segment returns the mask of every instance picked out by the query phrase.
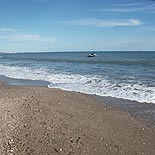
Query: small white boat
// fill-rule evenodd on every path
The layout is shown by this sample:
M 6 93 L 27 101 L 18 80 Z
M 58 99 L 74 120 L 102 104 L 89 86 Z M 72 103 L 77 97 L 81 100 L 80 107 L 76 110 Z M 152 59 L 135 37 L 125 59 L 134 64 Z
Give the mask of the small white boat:
M 96 57 L 98 55 L 94 53 L 91 53 L 86 56 L 88 57 Z

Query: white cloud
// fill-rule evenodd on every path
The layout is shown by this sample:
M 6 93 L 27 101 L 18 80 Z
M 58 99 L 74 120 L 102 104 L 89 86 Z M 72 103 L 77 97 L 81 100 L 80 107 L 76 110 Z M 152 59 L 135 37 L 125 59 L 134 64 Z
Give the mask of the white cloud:
M 38 34 L 25 34 L 16 32 L 14 29 L 8 28 L 0 28 L 0 39 L 12 41 L 30 41 L 45 42 L 54 42 L 54 39 L 52 38 L 47 37 L 43 37 Z
M 74 25 L 87 26 L 103 27 L 112 27 L 127 26 L 135 26 L 142 25 L 142 22 L 140 20 L 136 19 L 119 20 L 107 20 L 95 19 L 97 18 L 93 19 L 89 19 L 89 18 L 87 19 L 81 19 L 66 21 L 64 22 L 66 23 Z
M 113 6 L 123 7 L 130 6 L 136 6 L 142 3 L 125 3 L 123 4 L 113 4 Z
M 15 33 L 15 29 L 2 27 L 0 29 L 0 33 Z
M 41 35 L 35 34 L 21 34 L 15 33 L 17 34 L 11 34 L 7 36 L 8 38 L 8 39 L 16 41 L 33 41 L 48 42 L 54 42 L 54 39 L 52 38 L 46 38 L 39 36 Z
M 99 9 L 99 11 L 108 12 L 140 12 L 151 13 L 155 13 L 155 6 L 154 4 L 150 4 L 136 3 L 130 3 L 126 4 L 116 4 L 112 6 L 115 6 L 111 8 L 107 8 Z M 134 7 L 135 6 L 137 7 Z

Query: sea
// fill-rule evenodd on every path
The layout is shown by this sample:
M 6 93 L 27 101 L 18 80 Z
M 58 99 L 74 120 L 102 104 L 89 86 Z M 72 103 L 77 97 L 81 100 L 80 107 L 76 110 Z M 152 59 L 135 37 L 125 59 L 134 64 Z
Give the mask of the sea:
M 0 80 L 4 81 L 12 85 L 44 85 L 50 88 L 57 88 L 65 90 L 80 92 L 88 94 L 94 94 L 100 96 L 107 96 L 124 99 L 132 100 L 140 102 L 155 103 L 155 52 L 146 51 L 140 52 L 142 51 L 112 51 L 94 52 L 98 55 L 95 57 L 86 57 L 91 52 L 59 52 L 17 53 L 0 53 Z

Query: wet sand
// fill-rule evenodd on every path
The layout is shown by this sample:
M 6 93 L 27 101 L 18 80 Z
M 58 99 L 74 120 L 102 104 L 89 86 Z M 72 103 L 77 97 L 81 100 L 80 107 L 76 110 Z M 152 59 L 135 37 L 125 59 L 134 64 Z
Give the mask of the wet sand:
M 33 87 L 11 86 L 1 83 L 0 88 L 0 155 L 59 155 L 87 155 L 142 155 L 155 155 L 155 132 L 154 128 L 150 128 L 126 113 L 99 103 L 89 95 L 81 94 L 82 93 L 69 92 L 56 89 L 49 89 L 45 87 Z
M 124 111 L 125 112 L 129 115 L 130 115 L 136 119 L 144 123 L 148 126 L 152 128 L 155 128 L 155 104 L 153 103 L 144 103 L 146 102 L 141 103 L 139 102 L 126 99 L 116 98 L 107 96 L 101 97 L 103 96 L 99 96 L 93 95 L 97 100 L 98 101 L 109 107 L 112 107 L 118 110 Z

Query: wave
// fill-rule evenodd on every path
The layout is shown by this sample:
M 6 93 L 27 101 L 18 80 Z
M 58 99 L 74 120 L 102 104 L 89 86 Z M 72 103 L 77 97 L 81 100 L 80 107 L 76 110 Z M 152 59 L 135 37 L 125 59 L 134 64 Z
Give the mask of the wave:
M 155 87 L 147 86 L 143 84 L 137 83 L 135 84 L 122 82 L 112 81 L 108 80 L 106 77 L 98 75 L 88 75 L 74 74 L 62 72 L 60 73 L 50 69 L 39 68 L 37 69 L 29 67 L 22 67 L 12 66 L 0 65 L 1 75 L 4 75 L 11 78 L 21 79 L 32 80 L 41 80 L 50 82 L 51 83 L 47 86 L 50 88 L 58 88 L 66 90 L 75 91 L 90 94 L 94 94 L 102 96 L 110 96 L 114 97 L 127 99 L 134 100 L 141 102 L 155 103 Z
M 113 65 L 117 65 L 134 66 L 138 66 L 136 65 L 143 66 L 155 66 L 155 61 L 153 60 L 143 60 L 137 61 L 139 60 L 133 61 L 134 60 L 130 61 L 129 59 L 120 61 L 121 60 L 112 60 L 104 58 L 100 59 L 102 58 L 93 59 L 87 58 L 70 59 L 66 58 L 49 58 L 51 57 L 45 58 L 41 58 L 33 57 L 35 58 L 25 57 L 18 57 L 6 56 L 8 57 L 3 57 L 3 59 L 17 61 L 24 61 L 45 62 L 62 63 L 77 63 L 94 64 L 103 64 L 104 66 L 104 64 L 108 65 L 106 64 Z M 0 57 L 1 59 L 2 57 L 2 56 Z

